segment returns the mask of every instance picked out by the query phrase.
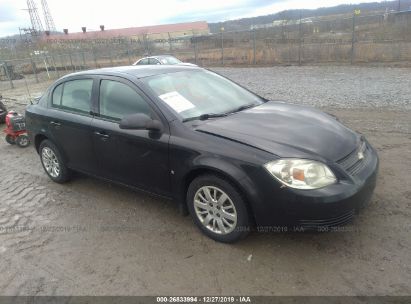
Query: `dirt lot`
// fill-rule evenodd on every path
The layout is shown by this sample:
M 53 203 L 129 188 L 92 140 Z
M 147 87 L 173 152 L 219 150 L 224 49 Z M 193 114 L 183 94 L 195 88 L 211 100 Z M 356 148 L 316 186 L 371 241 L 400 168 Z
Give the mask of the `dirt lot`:
M 411 113 L 409 108 L 411 80 L 411 69 L 361 68 L 305 68 L 233 69 L 218 69 L 223 73 L 274 99 L 281 98 L 293 102 L 311 104 L 336 115 L 348 126 L 364 134 L 379 152 L 381 163 L 378 185 L 370 205 L 356 218 L 353 224 L 340 232 L 322 233 L 252 234 L 246 240 L 234 245 L 219 244 L 202 235 L 194 226 L 189 217 L 181 217 L 173 203 L 80 175 L 68 184 L 60 185 L 51 182 L 43 171 L 38 158 L 32 147 L 23 149 L 0 142 L 0 295 L 187 295 L 191 294 L 270 295 L 411 295 L 411 181 L 409 177 L 411 166 Z M 17 89 L 3 92 L 5 96 L 23 99 L 24 91 Z M 31 91 L 41 90 L 41 85 Z

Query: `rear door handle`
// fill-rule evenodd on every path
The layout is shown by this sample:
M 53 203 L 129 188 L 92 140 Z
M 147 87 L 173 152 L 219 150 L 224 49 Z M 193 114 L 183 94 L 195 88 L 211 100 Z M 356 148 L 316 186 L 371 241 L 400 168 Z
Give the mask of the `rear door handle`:
M 104 139 L 108 139 L 110 136 L 107 134 L 103 132 L 95 131 L 94 134 L 103 138 Z
M 60 127 L 61 125 L 62 124 L 54 121 L 50 121 L 50 125 L 57 127 Z

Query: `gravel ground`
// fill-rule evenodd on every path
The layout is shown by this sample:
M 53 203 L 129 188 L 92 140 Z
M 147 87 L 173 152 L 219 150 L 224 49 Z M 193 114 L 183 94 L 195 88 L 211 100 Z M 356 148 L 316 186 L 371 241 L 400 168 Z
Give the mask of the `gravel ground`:
M 376 191 L 370 204 L 355 220 L 353 224 L 338 232 L 317 234 L 311 233 L 263 234 L 254 233 L 242 242 L 232 245 L 219 244 L 202 235 L 194 226 L 189 217 L 181 217 L 173 203 L 78 174 L 69 184 L 61 185 L 51 182 L 43 171 L 38 158 L 32 147 L 23 149 L 0 142 L 0 295 L 228 295 L 411 295 L 411 184 L 408 171 L 411 167 L 411 113 L 407 101 L 410 97 L 410 69 L 330 68 L 285 68 L 231 69 L 215 69 L 247 85 L 259 93 L 272 98 L 312 104 L 336 115 L 348 126 L 364 134 L 380 154 L 381 166 Z M 4 96 L 21 98 L 24 94 L 19 89 L 4 92 Z M 376 92 L 372 100 L 368 98 L 372 87 Z M 404 83 L 395 85 L 400 78 Z M 382 90 L 383 85 L 391 89 Z
M 215 71 L 232 79 L 271 100 L 282 100 L 293 103 L 305 104 L 320 107 L 326 106 L 344 108 L 385 107 L 411 110 L 411 68 L 380 68 L 336 66 L 326 67 L 282 67 L 260 68 L 214 68 Z

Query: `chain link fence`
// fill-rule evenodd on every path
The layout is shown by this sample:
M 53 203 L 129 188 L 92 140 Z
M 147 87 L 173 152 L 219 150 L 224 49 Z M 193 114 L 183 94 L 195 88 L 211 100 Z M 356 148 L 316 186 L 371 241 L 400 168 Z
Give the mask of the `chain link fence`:
M 276 21 L 271 24 L 253 26 L 250 30 L 231 32 L 222 30 L 218 33 L 198 36 L 193 33 L 184 37 L 163 39 L 153 34 L 130 38 L 126 37 L 100 40 L 62 40 L 56 39 L 40 40 L 36 42 L 0 41 L 0 92 L 18 87 L 28 87 L 33 84 L 52 81 L 68 73 L 90 69 L 131 64 L 144 55 L 171 54 L 183 61 L 197 64 L 201 66 L 274 65 L 335 64 L 351 64 L 386 63 L 407 66 L 411 64 L 411 11 L 366 16 L 355 15 L 337 19 L 306 19 Z

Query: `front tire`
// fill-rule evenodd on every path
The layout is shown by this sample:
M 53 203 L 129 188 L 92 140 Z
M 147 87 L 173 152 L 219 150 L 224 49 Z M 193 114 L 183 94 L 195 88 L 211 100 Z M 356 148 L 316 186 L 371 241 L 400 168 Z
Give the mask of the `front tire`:
M 195 223 L 202 231 L 205 234 L 216 241 L 226 243 L 233 243 L 247 236 L 250 230 L 250 222 L 245 200 L 236 187 L 226 180 L 214 175 L 204 175 L 196 178 L 192 181 L 188 189 L 187 194 L 188 209 Z
M 71 176 L 71 172 L 64 163 L 63 158 L 57 147 L 49 140 L 45 140 L 40 143 L 39 149 L 39 153 L 42 165 L 45 171 L 52 181 L 59 183 L 63 183 L 69 180 Z

